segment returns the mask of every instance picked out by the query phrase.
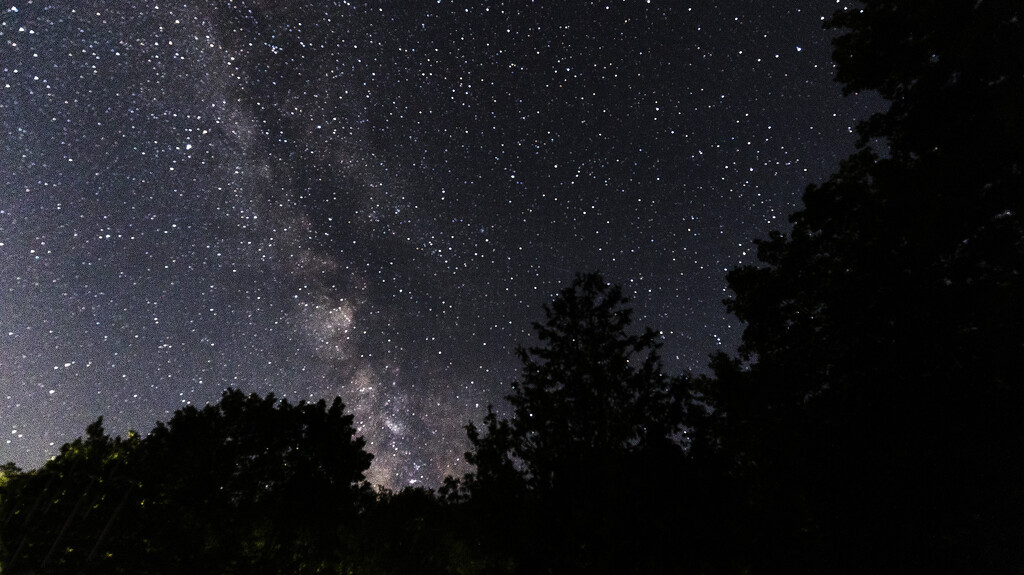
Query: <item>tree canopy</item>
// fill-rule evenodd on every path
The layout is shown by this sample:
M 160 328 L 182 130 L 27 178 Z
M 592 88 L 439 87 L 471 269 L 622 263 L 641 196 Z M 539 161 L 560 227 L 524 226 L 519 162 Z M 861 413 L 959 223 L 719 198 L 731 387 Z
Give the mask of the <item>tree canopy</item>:
M 1008 2 L 895 2 L 867 1 L 862 10 L 840 10 L 829 23 L 845 32 L 836 41 L 837 77 L 847 91 L 874 89 L 891 102 L 889 110 L 860 125 L 861 147 L 828 181 L 808 188 L 789 234 L 775 233 L 757 250 L 761 265 L 736 269 L 727 276 L 735 296 L 726 305 L 746 324 L 739 358 L 718 357 L 708 394 L 721 424 L 719 436 L 761 490 L 768 490 L 776 502 L 763 501 L 764 521 L 781 514 L 780 501 L 796 513 L 789 531 L 776 530 L 766 552 L 782 562 L 776 568 L 830 572 L 876 572 L 987 565 L 991 572 L 1004 571 L 1014 562 L 1009 538 L 1024 534 L 1024 426 L 1019 422 L 1024 403 L 1019 357 L 1024 356 L 1024 283 L 1024 225 L 1022 221 L 1024 144 L 1021 138 L 1024 67 L 1018 46 L 1023 44 L 1019 4 Z
M 706 540 L 678 520 L 684 513 L 702 522 L 706 533 L 717 533 L 710 509 L 687 498 L 688 489 L 700 490 L 717 502 L 706 479 L 695 472 L 684 448 L 684 416 L 690 395 L 690 378 L 665 375 L 658 352 L 660 336 L 651 329 L 633 330 L 632 311 L 620 287 L 607 284 L 599 273 L 580 274 L 543 309 L 545 321 L 534 323 L 537 345 L 517 349 L 523 366 L 508 398 L 513 413 L 505 420 L 490 408 L 481 431 L 472 422 L 467 428 L 471 446 L 467 459 L 476 469 L 464 479 L 490 544 L 512 559 L 511 572 L 609 573 L 679 572 L 698 563 L 695 543 Z M 668 559 L 669 552 L 688 552 L 685 558 Z M 503 548 L 496 541 L 513 543 Z
M 639 333 L 629 333 L 632 311 L 619 286 L 608 285 L 598 273 L 578 274 L 570 286 L 562 290 L 550 305 L 544 304 L 545 321 L 532 324 L 541 345 L 517 348 L 523 366 L 520 379 L 512 384 L 513 392 L 507 398 L 515 413 L 509 420 L 499 419 L 492 412 L 486 420 L 483 435 L 470 423 L 469 434 L 473 448 L 466 458 L 477 467 L 477 475 L 471 476 L 471 482 L 509 472 L 519 474 L 525 487 L 542 491 L 552 489 L 559 480 L 559 474 L 589 458 L 604 458 L 619 453 L 638 452 L 651 447 L 669 444 L 682 429 L 682 411 L 686 388 L 680 381 L 664 373 L 658 353 L 658 334 L 649 328 Z
M 363 475 L 371 460 L 341 401 L 296 404 L 228 389 L 218 404 L 198 409 L 190 405 L 177 411 L 166 425 L 161 423 L 146 437 L 111 438 L 104 433 L 101 418 L 87 428 L 86 436 L 64 446 L 58 456 L 34 472 L 11 474 L 0 488 L 1 558 L 4 569 L 33 569 L 49 573 L 78 573 L 82 571 L 231 573 L 236 572 L 301 573 L 331 570 L 348 560 L 343 543 L 348 540 L 341 532 L 360 511 L 369 493 Z

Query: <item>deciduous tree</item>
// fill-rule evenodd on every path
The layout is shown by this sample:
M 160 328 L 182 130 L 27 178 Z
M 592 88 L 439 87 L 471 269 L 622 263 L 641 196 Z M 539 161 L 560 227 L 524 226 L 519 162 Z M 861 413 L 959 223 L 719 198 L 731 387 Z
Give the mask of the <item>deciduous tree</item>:
M 786 525 L 766 554 L 786 558 L 779 568 L 838 572 L 947 570 L 997 572 L 1020 568 L 1019 543 L 1024 533 L 1024 427 L 1020 424 L 1024 401 L 1020 359 L 1024 353 L 1024 113 L 1024 58 L 1016 46 L 1024 44 L 1020 3 L 964 0 L 944 3 L 868 0 L 861 9 L 840 10 L 830 24 L 845 31 L 836 41 L 837 76 L 847 91 L 874 89 L 890 102 L 889 109 L 861 125 L 862 147 L 827 181 L 806 190 L 803 209 L 792 216 L 792 231 L 758 243 L 760 265 L 736 269 L 727 276 L 735 295 L 727 305 L 746 325 L 739 360 L 722 357 L 715 360 L 717 379 L 708 391 L 722 425 L 721 436 L 762 493 L 762 519 Z

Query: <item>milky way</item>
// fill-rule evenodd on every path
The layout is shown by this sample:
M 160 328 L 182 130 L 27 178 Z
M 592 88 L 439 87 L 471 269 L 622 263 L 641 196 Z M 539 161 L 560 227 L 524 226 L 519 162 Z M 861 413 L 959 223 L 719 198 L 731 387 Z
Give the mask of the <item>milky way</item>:
M 226 386 L 296 400 L 342 395 L 376 458 L 368 478 L 382 485 L 437 484 L 445 474 L 464 472 L 465 425 L 508 392 L 518 364 L 511 350 L 529 338 L 542 304 L 578 271 L 600 270 L 632 297 L 639 322 L 663 331 L 667 371 L 703 370 L 710 351 L 735 347 L 741 327 L 722 307 L 727 269 L 753 260 L 752 239 L 785 225 L 806 184 L 822 180 L 853 147 L 852 125 L 874 110 L 871 98 L 841 98 L 821 20 L 841 5 L 834 2 L 564 2 L 276 2 L 269 0 L 203 2 L 14 0 L 0 15 L 0 429 L 0 460 L 35 468 L 102 414 L 108 432 L 147 431 L 183 405 L 216 401 Z

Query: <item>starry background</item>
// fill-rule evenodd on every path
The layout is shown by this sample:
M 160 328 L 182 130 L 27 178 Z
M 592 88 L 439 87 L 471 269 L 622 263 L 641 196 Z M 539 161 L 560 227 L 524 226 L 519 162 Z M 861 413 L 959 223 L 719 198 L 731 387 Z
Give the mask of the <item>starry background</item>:
M 785 226 L 807 184 L 823 180 L 854 147 L 853 125 L 880 107 L 870 96 L 841 97 L 822 20 L 843 4 L 821 0 L 697 0 L 341 2 L 315 1 L 12 0 L 0 12 L 0 460 L 36 468 L 101 414 L 111 434 L 148 430 L 182 406 L 217 401 L 226 386 L 297 400 L 342 396 L 375 457 L 369 479 L 384 486 L 437 485 L 444 475 L 464 472 L 465 424 L 501 402 L 516 374 L 515 344 L 528 342 L 543 304 L 578 271 L 598 270 L 632 296 L 638 323 L 663 331 L 665 368 L 672 373 L 704 371 L 709 352 L 735 348 L 742 326 L 723 309 L 726 270 L 753 261 L 752 239 Z

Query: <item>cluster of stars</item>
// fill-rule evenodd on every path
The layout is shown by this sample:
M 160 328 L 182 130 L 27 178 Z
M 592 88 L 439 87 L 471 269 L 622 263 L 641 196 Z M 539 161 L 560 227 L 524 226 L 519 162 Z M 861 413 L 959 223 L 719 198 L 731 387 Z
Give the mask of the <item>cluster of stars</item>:
M 666 368 L 672 371 L 703 370 L 708 352 L 736 345 L 740 326 L 724 312 L 725 270 L 753 261 L 751 239 L 783 226 L 806 184 L 823 179 L 852 148 L 851 126 L 878 104 L 866 98 L 843 100 L 831 80 L 829 37 L 820 21 L 840 5 L 831 0 L 761 5 L 643 1 L 407 4 L 394 2 L 145 0 L 117 4 L 21 0 L 0 12 L 0 388 L 0 459 L 36 467 L 101 414 L 111 432 L 146 431 L 184 404 L 214 402 L 226 386 L 297 400 L 342 395 L 376 458 L 369 479 L 383 485 L 437 484 L 445 474 L 464 472 L 465 425 L 506 394 L 517 369 L 512 347 L 528 340 L 543 303 L 578 271 L 598 269 L 632 295 L 638 321 L 664 331 Z

